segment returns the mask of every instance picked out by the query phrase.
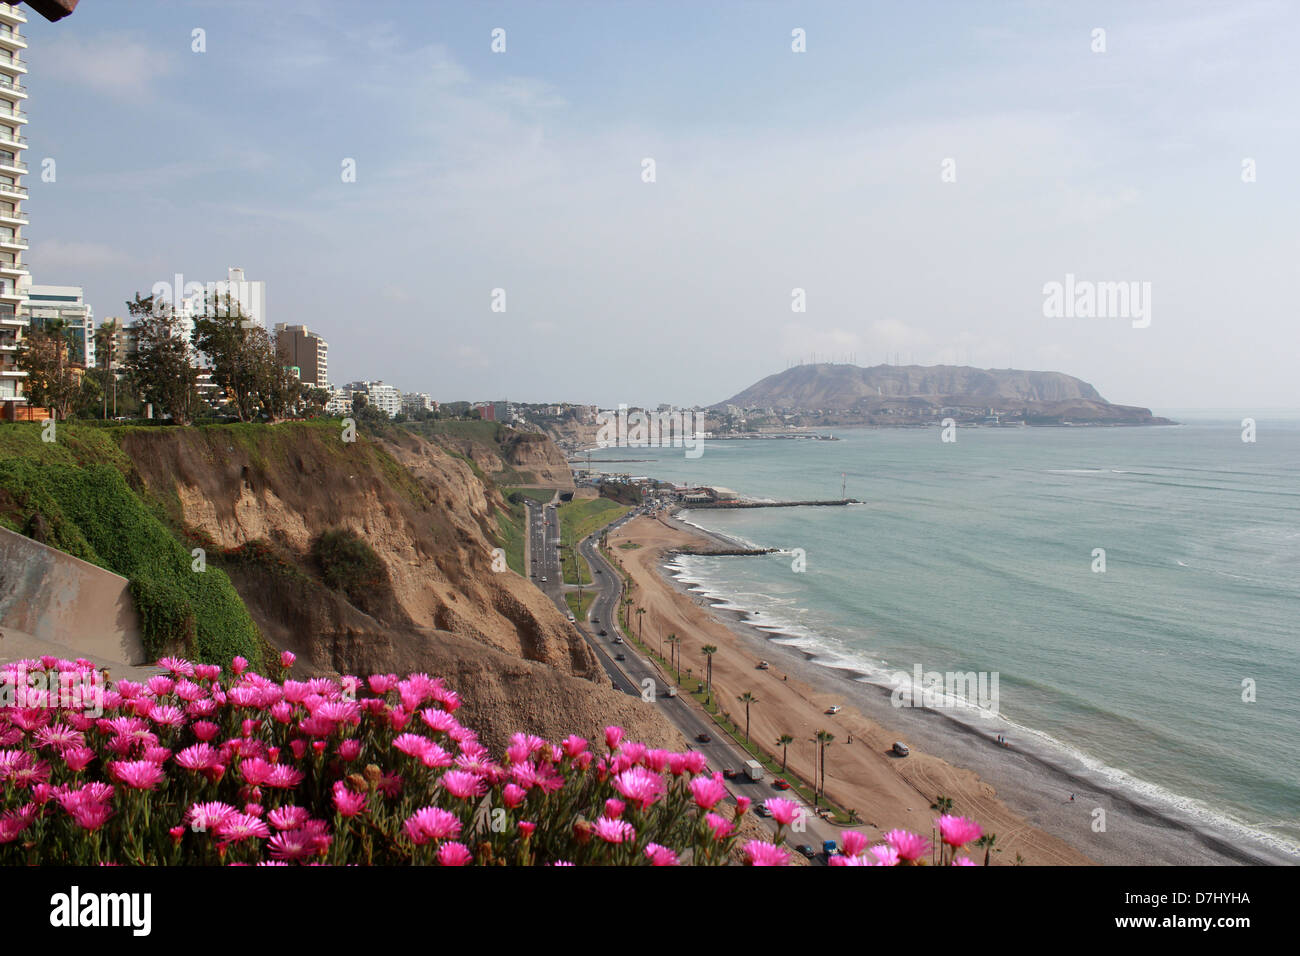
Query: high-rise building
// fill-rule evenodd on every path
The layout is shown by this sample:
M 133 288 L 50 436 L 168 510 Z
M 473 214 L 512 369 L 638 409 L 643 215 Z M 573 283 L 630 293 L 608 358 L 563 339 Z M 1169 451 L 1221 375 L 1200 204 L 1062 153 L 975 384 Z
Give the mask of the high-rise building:
M 439 408 L 439 403 L 425 393 L 402 393 L 401 408 L 406 415 L 412 415 L 424 411 L 436 412 Z
M 386 384 L 381 381 L 361 381 L 348 384 L 344 387 L 354 393 L 361 392 L 367 396 L 368 405 L 384 412 L 391 418 L 396 416 L 401 410 L 401 393 L 398 388 Z
M 305 325 L 288 325 L 278 322 L 274 327 L 275 347 L 283 365 L 299 369 L 299 378 L 305 385 L 325 389 L 329 388 L 328 369 L 328 344 L 318 335 L 311 333 Z
M 16 367 L 19 345 L 30 322 L 22 313 L 26 288 L 31 279 L 21 257 L 28 244 L 21 233 L 28 221 L 20 206 L 27 196 L 27 189 L 20 184 L 28 166 L 21 159 L 28 142 L 22 134 L 28 115 L 21 109 L 28 95 L 22 80 L 28 69 L 20 54 L 28 44 L 17 28 L 27 20 L 25 14 L 14 4 L 0 2 L 0 404 L 6 418 L 18 418 L 25 405 L 23 381 L 27 374 Z
M 33 284 L 27 287 L 26 301 L 19 313 L 27 315 L 30 320 L 29 332 L 47 330 L 52 322 L 61 322 L 69 344 L 68 360 L 70 364 L 91 368 L 96 366 L 93 309 L 84 302 L 82 287 Z

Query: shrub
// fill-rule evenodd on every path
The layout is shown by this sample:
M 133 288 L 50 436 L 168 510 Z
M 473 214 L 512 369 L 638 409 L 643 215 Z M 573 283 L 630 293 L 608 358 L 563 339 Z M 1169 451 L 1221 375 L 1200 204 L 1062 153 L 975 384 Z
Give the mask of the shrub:
M 424 675 L 274 681 L 252 672 L 240 657 L 232 661 L 228 680 L 220 667 L 172 659 L 158 661 L 165 672 L 141 684 L 123 680 L 106 690 L 89 662 L 41 658 L 0 668 L 0 686 L 24 697 L 0 703 L 0 775 L 0 864 L 256 864 L 326 863 L 478 865 L 622 865 L 725 864 L 750 801 L 743 796 L 724 815 L 722 774 L 706 775 L 703 754 L 648 749 L 609 726 L 601 749 L 574 735 L 557 744 L 520 732 L 496 759 L 455 716 L 461 700 L 442 680 Z M 845 855 L 831 858 L 836 865 L 923 863 L 930 841 L 897 830 L 870 851 L 862 833 L 843 833 Z M 765 803 L 778 828 L 771 843 L 753 839 L 744 845 L 745 861 L 753 865 L 781 865 L 789 860 L 780 842 L 803 808 L 781 797 Z M 977 825 L 946 816 L 939 821 L 950 860 L 959 844 L 979 837 Z

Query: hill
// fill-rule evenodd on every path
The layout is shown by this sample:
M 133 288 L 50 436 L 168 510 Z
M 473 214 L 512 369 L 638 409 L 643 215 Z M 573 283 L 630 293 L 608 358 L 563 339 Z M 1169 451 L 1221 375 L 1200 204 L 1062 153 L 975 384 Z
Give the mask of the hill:
M 764 379 L 711 408 L 720 412 L 729 406 L 800 419 L 800 423 L 860 420 L 880 424 L 914 424 L 943 414 L 962 420 L 998 415 L 1002 421 L 1022 421 L 1029 424 L 1091 423 L 1096 424 L 1164 424 L 1167 420 L 1153 417 L 1149 409 L 1108 403 L 1091 384 L 1064 373 L 1010 369 L 983 369 L 961 366 L 876 366 L 868 368 L 841 364 L 798 365 Z

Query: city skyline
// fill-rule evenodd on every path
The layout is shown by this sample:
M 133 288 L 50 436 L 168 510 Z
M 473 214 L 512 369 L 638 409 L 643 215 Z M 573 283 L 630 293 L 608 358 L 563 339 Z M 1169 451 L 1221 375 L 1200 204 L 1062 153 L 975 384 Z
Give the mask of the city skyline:
M 277 322 L 308 325 L 330 342 L 334 382 L 377 377 L 446 401 L 499 394 L 520 401 L 712 405 L 809 353 L 854 354 L 863 366 L 898 355 L 917 363 L 1062 371 L 1092 383 L 1109 401 L 1155 407 L 1293 408 L 1289 363 L 1300 335 L 1277 309 L 1275 290 L 1299 250 L 1285 210 L 1296 186 L 1284 172 L 1300 141 L 1286 105 L 1294 99 L 1297 16 L 1280 3 L 1099 5 L 1082 12 L 1030 2 L 991 12 L 935 3 L 926 17 L 893 7 L 692 11 L 688 32 L 667 12 L 554 5 L 507 11 L 375 3 L 360 22 L 349 4 L 163 4 L 145 1 L 124 7 L 88 3 L 63 24 L 28 23 L 34 77 L 32 281 L 81 286 L 101 317 L 174 274 L 220 276 L 233 263 L 267 283 Z M 1047 317 L 1045 287 L 1075 276 L 1088 283 L 1150 283 L 1148 327 L 1114 317 Z M 493 29 L 504 29 L 505 52 L 492 53 Z M 506 312 L 491 311 L 496 289 L 505 290 Z M 655 182 L 644 182 L 644 159 L 654 159 Z

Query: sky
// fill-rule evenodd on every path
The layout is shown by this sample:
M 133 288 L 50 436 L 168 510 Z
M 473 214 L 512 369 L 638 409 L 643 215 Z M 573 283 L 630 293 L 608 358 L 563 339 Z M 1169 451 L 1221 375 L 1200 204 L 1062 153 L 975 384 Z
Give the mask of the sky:
M 1056 370 L 1084 378 L 1111 401 L 1150 407 L 1295 408 L 1300 332 L 1294 305 L 1300 206 L 1300 5 L 1264 0 L 1090 3 L 459 3 L 311 0 L 83 0 L 73 16 L 52 25 L 28 11 L 29 256 L 34 283 L 82 285 L 98 319 L 125 314 L 125 301 L 180 273 L 190 282 L 222 279 L 231 265 L 266 283 L 270 321 L 305 324 L 328 340 L 331 380 L 379 379 L 441 400 L 714 404 L 796 361 L 842 360 Z M 1146 317 L 1047 314 L 1045 287 L 1072 275 L 1080 283 L 1130 282 L 1150 292 Z

